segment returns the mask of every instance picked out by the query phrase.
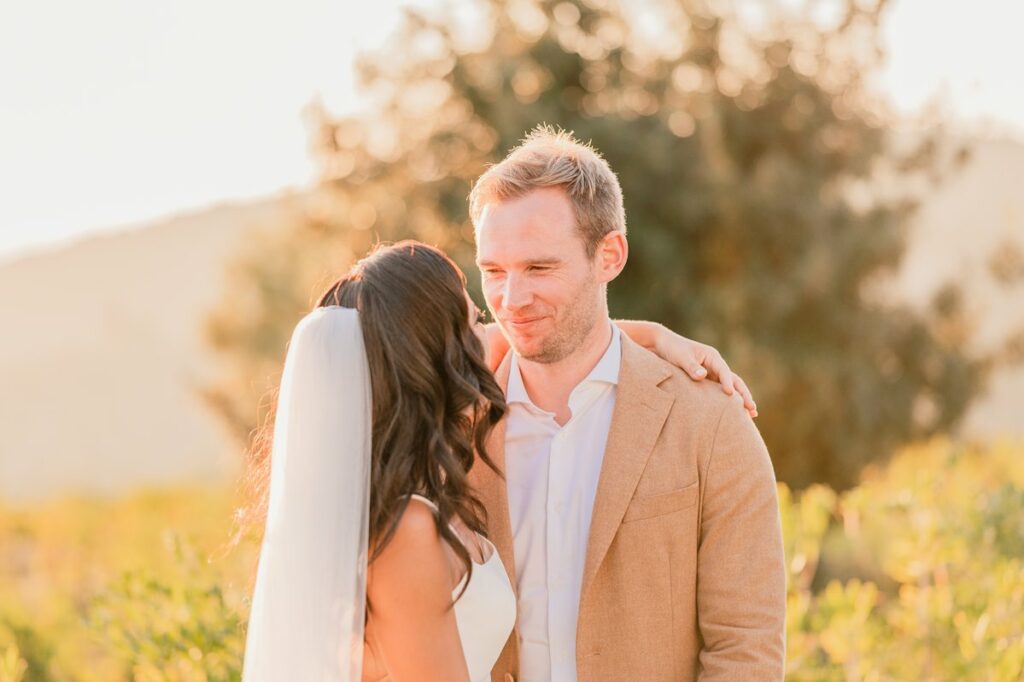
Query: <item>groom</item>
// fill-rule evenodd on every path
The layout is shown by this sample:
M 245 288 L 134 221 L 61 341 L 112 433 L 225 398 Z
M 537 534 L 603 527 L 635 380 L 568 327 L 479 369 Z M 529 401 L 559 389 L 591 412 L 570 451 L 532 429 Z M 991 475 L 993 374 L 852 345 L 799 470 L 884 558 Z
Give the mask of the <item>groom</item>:
M 781 680 L 784 672 L 785 571 L 774 475 L 768 452 L 739 399 L 689 377 L 623 336 L 609 320 L 605 289 L 626 264 L 628 250 L 621 192 L 616 176 L 597 153 L 568 134 L 540 128 L 477 181 L 470 197 L 484 296 L 511 348 L 496 374 L 506 393 L 510 412 L 488 440 L 488 453 L 505 473 L 505 481 L 483 466 L 474 467 L 470 477 L 489 513 L 489 530 L 517 592 L 518 623 L 491 675 L 497 682 Z

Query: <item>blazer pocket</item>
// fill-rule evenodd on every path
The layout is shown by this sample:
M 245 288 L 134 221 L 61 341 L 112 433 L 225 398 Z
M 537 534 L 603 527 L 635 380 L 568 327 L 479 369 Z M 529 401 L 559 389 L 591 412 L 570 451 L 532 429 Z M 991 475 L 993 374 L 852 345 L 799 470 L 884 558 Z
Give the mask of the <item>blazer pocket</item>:
M 697 501 L 699 481 L 686 487 L 668 492 L 650 496 L 633 498 L 628 506 L 623 519 L 623 523 L 661 516 L 680 511 L 694 505 Z

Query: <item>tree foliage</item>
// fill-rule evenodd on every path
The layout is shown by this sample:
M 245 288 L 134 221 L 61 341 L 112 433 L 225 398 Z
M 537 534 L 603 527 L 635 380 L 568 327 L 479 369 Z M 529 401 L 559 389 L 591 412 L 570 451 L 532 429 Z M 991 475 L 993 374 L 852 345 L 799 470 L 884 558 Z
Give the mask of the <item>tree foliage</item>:
M 208 337 L 225 358 L 225 376 L 207 395 L 244 439 L 264 412 L 255 406 L 281 364 L 288 333 L 333 267 L 335 273 L 378 239 L 418 238 L 449 250 L 476 282 L 466 198 L 474 179 L 540 121 L 563 127 L 594 143 L 618 173 L 624 190 L 631 251 L 628 267 L 609 292 L 613 316 L 654 320 L 716 347 L 749 381 L 761 406 L 759 422 L 780 478 L 799 488 L 817 481 L 848 488 L 866 463 L 907 442 L 950 429 L 984 382 L 986 362 L 967 355 L 958 292 L 952 287 L 925 313 L 889 301 L 879 292 L 905 249 L 905 225 L 915 206 L 908 188 L 941 174 L 943 165 L 931 134 L 909 143 L 891 134 L 883 106 L 867 84 L 881 57 L 876 43 L 884 5 L 849 1 L 832 18 L 771 15 L 755 18 L 723 13 L 694 0 L 512 0 L 472 0 L 433 11 L 409 11 L 390 45 L 359 60 L 361 83 L 369 105 L 366 115 L 337 117 L 313 106 L 312 142 L 323 174 L 308 217 L 258 242 L 239 263 L 224 303 L 211 318 Z

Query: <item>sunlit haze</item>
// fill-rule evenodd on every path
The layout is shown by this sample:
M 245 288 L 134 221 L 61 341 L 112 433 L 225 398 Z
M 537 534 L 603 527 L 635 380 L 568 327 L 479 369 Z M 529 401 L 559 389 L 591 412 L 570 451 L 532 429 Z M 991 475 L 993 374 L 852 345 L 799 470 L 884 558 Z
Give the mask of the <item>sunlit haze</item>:
M 315 169 L 308 155 L 302 109 L 316 96 L 335 112 L 356 107 L 351 66 L 355 50 L 380 43 L 398 18 L 399 0 L 357 3 L 334 0 L 295 0 L 289 3 L 207 2 L 142 3 L 118 0 L 77 3 L 47 1 L 5 4 L 0 11 L 0 184 L 0 259 L 106 228 L 145 221 L 223 201 L 258 197 L 311 183 Z M 881 82 L 899 109 L 910 111 L 940 92 L 953 115 L 971 124 L 986 120 L 1000 129 L 1024 130 L 1024 97 L 1018 69 L 1024 61 L 1024 47 L 1017 36 L 1023 12 L 1012 3 L 980 0 L 969 5 L 901 0 L 891 9 L 886 31 L 890 58 Z

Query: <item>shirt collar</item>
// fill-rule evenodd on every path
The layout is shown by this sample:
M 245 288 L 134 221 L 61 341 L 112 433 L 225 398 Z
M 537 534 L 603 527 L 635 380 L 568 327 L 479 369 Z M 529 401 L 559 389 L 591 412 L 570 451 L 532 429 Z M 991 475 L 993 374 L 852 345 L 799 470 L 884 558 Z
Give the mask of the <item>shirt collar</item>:
M 573 390 L 574 392 L 581 386 L 594 382 L 602 382 L 614 385 L 618 385 L 621 363 L 621 333 L 617 325 L 610 323 L 612 331 L 611 340 L 607 349 L 598 362 L 586 377 Z M 520 403 L 534 407 L 525 388 L 518 363 L 518 354 L 513 351 L 511 361 L 509 378 L 506 396 L 507 404 Z

